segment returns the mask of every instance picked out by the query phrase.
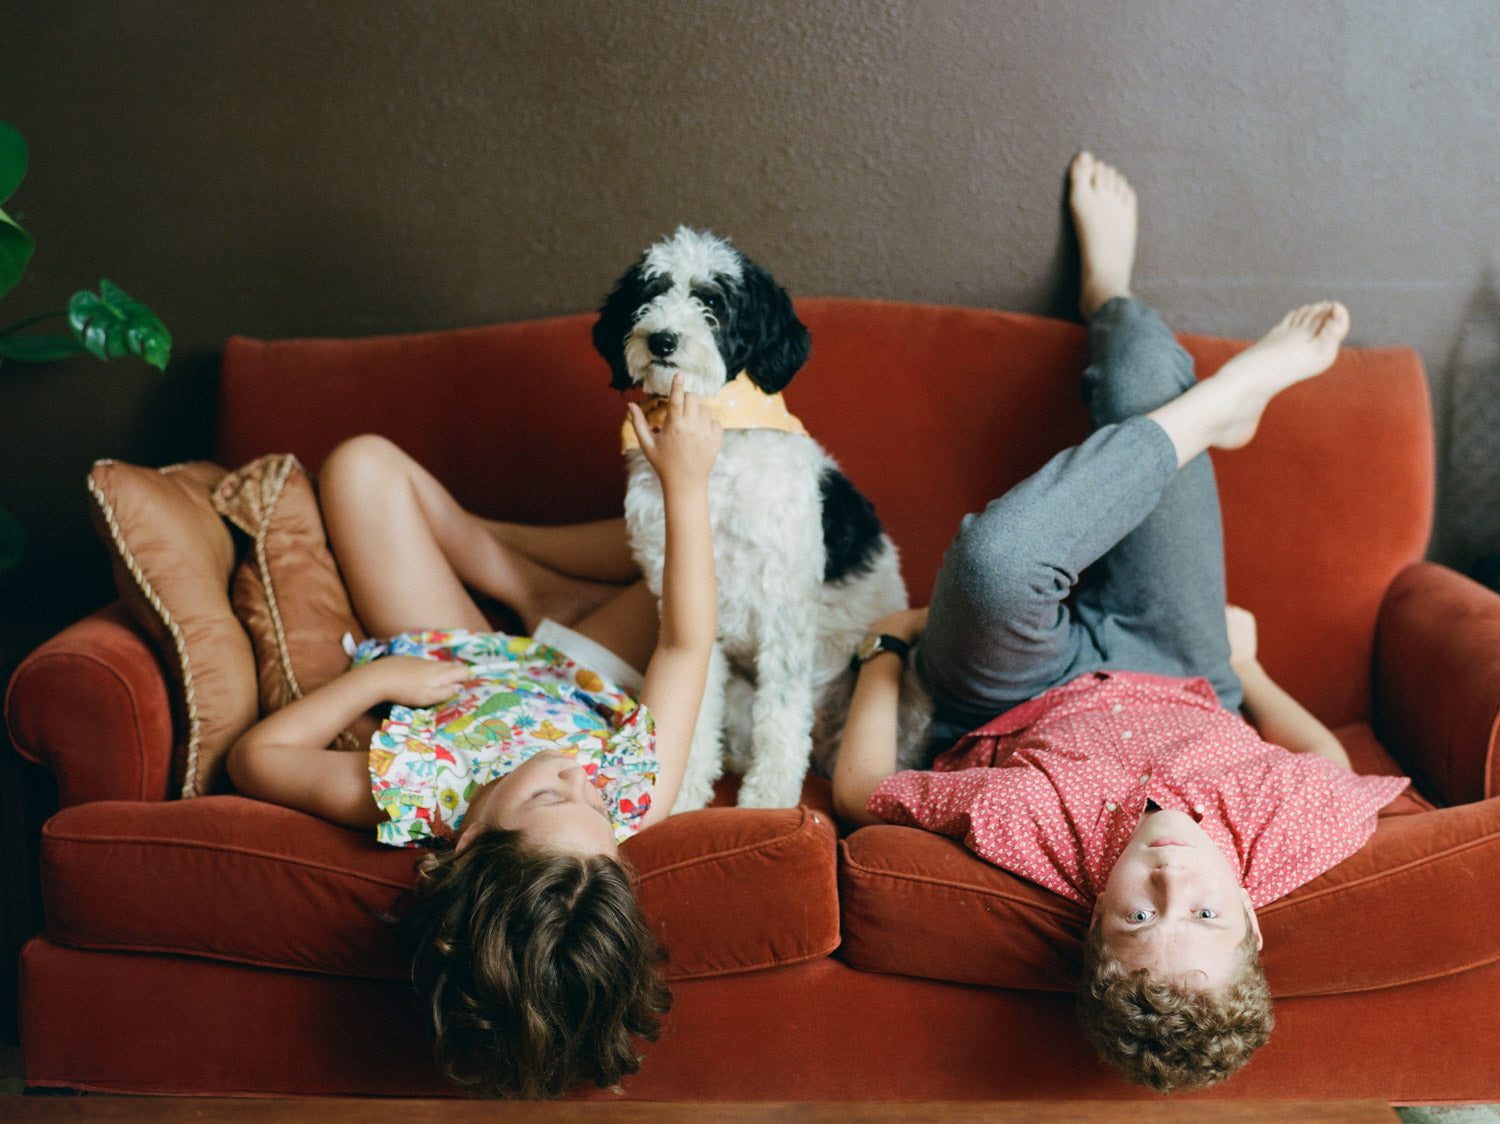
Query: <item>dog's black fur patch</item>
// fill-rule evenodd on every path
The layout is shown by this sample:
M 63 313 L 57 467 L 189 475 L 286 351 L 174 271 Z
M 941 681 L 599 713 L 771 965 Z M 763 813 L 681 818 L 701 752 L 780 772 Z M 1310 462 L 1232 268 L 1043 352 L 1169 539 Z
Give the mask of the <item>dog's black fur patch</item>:
M 796 315 L 791 298 L 766 271 L 741 254 L 741 279 L 720 275 L 695 287 L 693 294 L 712 315 L 714 337 L 730 379 L 744 369 L 752 382 L 769 395 L 781 391 L 807 360 L 811 346 L 811 335 Z M 645 278 L 644 256 L 622 276 L 602 305 L 592 331 L 593 345 L 611 366 L 611 388 L 624 391 L 634 385 L 626 365 L 624 344 L 640 308 L 672 286 L 671 277 Z
M 790 297 L 765 270 L 744 258 L 742 283 L 726 285 L 724 291 L 729 307 L 716 332 L 727 371 L 732 375 L 744 368 L 753 384 L 770 395 L 782 390 L 807 360 L 811 346 L 810 333 L 797 317 Z
M 840 471 L 830 468 L 824 470 L 819 480 L 823 534 L 826 557 L 823 580 L 825 584 L 834 584 L 869 572 L 880 552 L 883 528 L 872 504 Z
M 621 277 L 602 305 L 592 331 L 594 347 L 607 361 L 611 370 L 611 389 L 623 391 L 634 385 L 626 364 L 624 349 L 625 340 L 641 306 L 670 288 L 671 278 L 661 277 L 646 280 L 641 263 L 637 262 Z

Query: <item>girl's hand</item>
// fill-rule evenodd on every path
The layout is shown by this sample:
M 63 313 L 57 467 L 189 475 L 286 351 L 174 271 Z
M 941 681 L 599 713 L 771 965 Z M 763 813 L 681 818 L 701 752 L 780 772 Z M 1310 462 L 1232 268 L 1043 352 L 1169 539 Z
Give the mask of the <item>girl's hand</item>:
M 682 374 L 674 376 L 666 415 L 658 432 L 653 432 L 639 406 L 634 403 L 628 405 L 629 416 L 642 451 L 661 479 L 664 487 L 696 480 L 705 482 L 722 442 L 722 425 L 710 416 L 698 396 L 684 390 Z
M 414 708 L 432 707 L 450 700 L 455 697 L 461 684 L 472 676 L 472 670 L 465 663 L 443 660 L 434 660 L 411 656 L 387 656 L 374 661 L 369 667 L 380 669 L 383 675 L 383 694 L 386 701 Z
M 1257 628 L 1255 616 L 1247 610 L 1233 605 L 1226 605 L 1226 624 L 1230 648 L 1230 665 L 1237 667 L 1254 663 L 1257 659 Z

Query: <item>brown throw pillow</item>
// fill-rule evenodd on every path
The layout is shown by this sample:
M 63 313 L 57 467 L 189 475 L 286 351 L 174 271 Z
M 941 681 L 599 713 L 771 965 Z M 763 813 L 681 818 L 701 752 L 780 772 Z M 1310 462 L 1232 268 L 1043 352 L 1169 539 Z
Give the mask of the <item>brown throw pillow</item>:
M 227 788 L 223 759 L 234 739 L 257 719 L 254 655 L 248 638 L 231 607 L 228 591 L 236 554 L 230 533 L 210 501 L 210 493 L 225 473 L 220 466 L 200 461 L 155 470 L 104 459 L 95 463 L 88 480 L 96 527 L 110 552 L 117 589 L 140 625 L 158 643 L 174 686 L 177 733 L 173 762 L 173 782 L 183 798 Z
M 231 589 L 232 608 L 250 636 L 255 655 L 261 713 L 270 714 L 341 674 L 350 663 L 341 641 L 347 632 L 356 642 L 364 638 L 328 544 L 312 480 L 292 453 L 263 456 L 223 478 L 211 497 L 216 510 L 250 536 L 250 548 L 233 573 Z M 335 741 L 335 748 L 357 749 L 361 743 L 347 730 Z

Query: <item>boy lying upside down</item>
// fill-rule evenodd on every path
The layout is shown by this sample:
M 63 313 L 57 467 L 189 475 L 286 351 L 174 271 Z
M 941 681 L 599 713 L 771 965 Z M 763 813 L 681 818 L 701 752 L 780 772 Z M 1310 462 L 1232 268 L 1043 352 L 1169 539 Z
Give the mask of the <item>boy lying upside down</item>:
M 1220 516 L 1208 448 L 1240 448 L 1252 438 L 1266 404 L 1281 390 L 1328 369 L 1349 326 L 1348 312 L 1336 301 L 1303 306 L 1202 383 L 1161 318 L 1129 296 L 1137 226 L 1134 191 L 1117 171 L 1083 152 L 1070 167 L 1070 204 L 1082 252 L 1081 310 L 1089 328 L 1089 361 L 1082 383 L 1093 433 L 964 523 L 944 559 L 929 607 L 891 615 L 874 625 L 883 638 L 861 667 L 835 769 L 834 804 L 846 821 L 911 825 L 959 838 L 980 857 L 1093 909 L 1078 994 L 1078 1014 L 1099 1055 L 1131 1079 L 1161 1091 L 1207 1085 L 1231 1075 L 1268 1037 L 1273 1023 L 1255 909 L 1307 882 L 1359 849 L 1374 830 L 1376 813 L 1408 784 L 1404 777 L 1356 777 L 1336 737 L 1271 681 L 1256 660 L 1254 618 L 1226 606 Z M 951 747 L 926 771 L 895 772 L 900 659 L 907 650 L 933 700 L 935 739 Z M 1090 574 L 1071 606 L 1065 601 L 1087 566 Z

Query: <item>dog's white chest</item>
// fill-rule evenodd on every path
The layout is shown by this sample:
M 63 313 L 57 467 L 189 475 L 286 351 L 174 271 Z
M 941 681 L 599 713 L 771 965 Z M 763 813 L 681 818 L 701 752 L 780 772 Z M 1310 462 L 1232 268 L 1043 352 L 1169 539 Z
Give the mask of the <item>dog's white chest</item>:
M 737 601 L 748 607 L 768 596 L 805 601 L 820 585 L 825 560 L 818 479 L 828 459 L 813 440 L 777 431 L 729 431 L 709 479 L 709 496 L 721 610 L 734 610 Z M 665 546 L 664 510 L 660 482 L 642 455 L 632 452 L 625 509 L 628 532 L 639 565 L 657 593 Z

